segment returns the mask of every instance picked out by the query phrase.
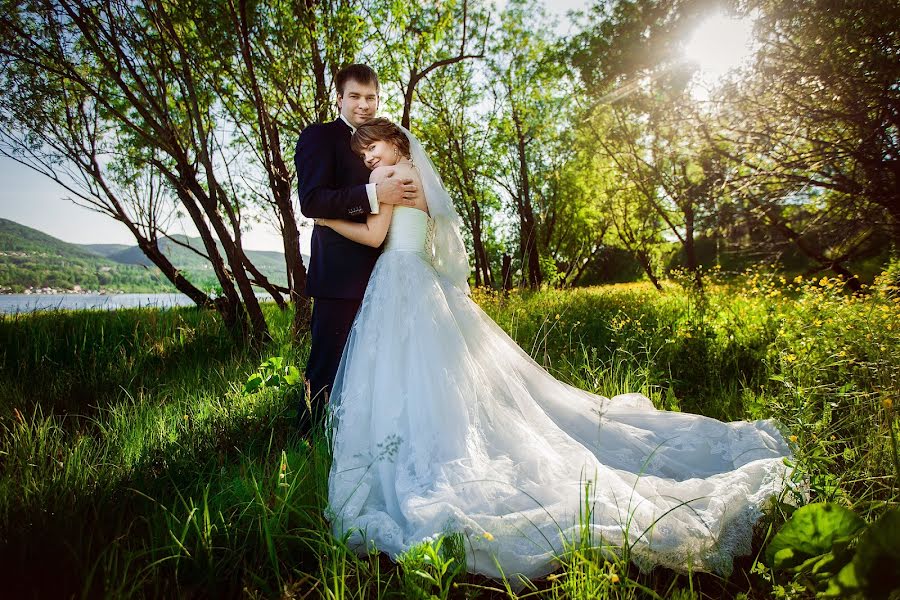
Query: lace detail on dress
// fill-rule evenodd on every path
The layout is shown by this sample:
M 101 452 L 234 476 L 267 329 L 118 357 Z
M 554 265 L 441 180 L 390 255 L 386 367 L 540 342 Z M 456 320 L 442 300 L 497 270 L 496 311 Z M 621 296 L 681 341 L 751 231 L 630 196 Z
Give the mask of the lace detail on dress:
M 424 245 L 424 249 L 425 255 L 429 263 L 434 264 L 434 253 L 433 248 L 436 228 L 434 219 L 428 216 L 426 224 L 426 233 Z

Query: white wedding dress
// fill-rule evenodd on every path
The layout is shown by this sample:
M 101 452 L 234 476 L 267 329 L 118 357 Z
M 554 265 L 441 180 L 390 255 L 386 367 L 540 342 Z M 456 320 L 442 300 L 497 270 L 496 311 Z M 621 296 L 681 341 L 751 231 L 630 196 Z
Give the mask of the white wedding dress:
M 351 544 L 362 551 L 372 546 L 394 557 L 425 539 L 450 531 L 464 534 L 468 570 L 495 577 L 521 574 L 533 579 L 555 569 L 566 547 L 590 531 L 592 543 L 631 548 L 629 556 L 643 569 L 657 564 L 673 568 L 730 572 L 733 556 L 749 553 L 752 527 L 767 500 L 785 488 L 787 445 L 772 421 L 725 423 L 699 415 L 659 411 L 641 394 L 628 394 L 607 399 L 559 382 L 536 363 L 469 298 L 464 290 L 439 275 L 432 263 L 433 220 L 417 209 L 395 207 L 385 248 L 375 267 L 344 353 L 332 394 L 333 458 L 329 486 L 329 513 L 338 538 L 349 532 Z

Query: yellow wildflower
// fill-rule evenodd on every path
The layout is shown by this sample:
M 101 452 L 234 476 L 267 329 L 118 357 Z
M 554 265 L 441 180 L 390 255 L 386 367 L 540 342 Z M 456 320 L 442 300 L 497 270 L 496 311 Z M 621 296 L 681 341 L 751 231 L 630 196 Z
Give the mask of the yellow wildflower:
M 486 531 L 482 534 L 485 540 L 486 539 L 488 541 L 494 541 L 494 537 L 491 533 Z
M 555 319 L 558 320 L 560 319 L 560 314 L 557 313 L 555 316 Z
M 184 414 L 184 419 L 185 421 L 189 420 L 189 418 L 188 414 Z
M 610 581 L 614 584 L 619 582 L 619 577 L 616 573 L 612 573 L 610 576 Z
M 798 441 L 798 437 L 796 435 L 792 435 L 788 437 L 790 441 L 795 443 Z
M 891 397 L 887 396 L 883 398 L 882 403 L 885 409 L 887 410 L 891 410 L 893 405 L 893 401 Z

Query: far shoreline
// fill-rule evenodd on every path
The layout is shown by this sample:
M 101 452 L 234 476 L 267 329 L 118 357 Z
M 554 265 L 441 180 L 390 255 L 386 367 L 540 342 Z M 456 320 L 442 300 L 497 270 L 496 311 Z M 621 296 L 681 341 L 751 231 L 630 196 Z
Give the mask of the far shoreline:
M 169 291 L 147 290 L 137 290 L 131 291 L 99 289 L 101 290 L 81 290 L 48 288 L 42 288 L 38 290 L 27 290 L 19 292 L 9 289 L 0 289 L 0 295 L 44 296 L 53 295 L 102 295 L 139 294 L 174 293 L 178 293 L 177 290 Z

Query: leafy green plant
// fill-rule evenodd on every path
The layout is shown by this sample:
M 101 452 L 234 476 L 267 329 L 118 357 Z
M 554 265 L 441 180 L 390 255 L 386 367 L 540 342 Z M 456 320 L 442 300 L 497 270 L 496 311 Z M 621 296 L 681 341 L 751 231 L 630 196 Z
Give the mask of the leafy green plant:
M 888 598 L 892 591 L 900 589 L 900 577 L 895 566 L 900 563 L 900 511 L 889 510 L 868 527 L 864 520 L 845 507 L 830 503 L 816 503 L 799 508 L 773 539 L 766 550 L 766 563 L 775 570 L 789 573 L 793 576 L 792 589 L 813 591 L 824 597 L 840 597 Z
M 244 394 L 253 393 L 263 388 L 276 388 L 286 391 L 291 388 L 303 385 L 303 379 L 299 370 L 296 366 L 284 364 L 284 358 L 280 356 L 273 356 L 262 362 L 259 367 L 258 371 L 250 375 L 244 385 Z
M 442 600 L 449 598 L 453 581 L 465 568 L 464 542 L 461 534 L 438 536 L 434 541 L 425 541 L 412 547 L 397 558 L 403 573 L 402 580 L 406 597 L 427 599 L 438 598 Z

